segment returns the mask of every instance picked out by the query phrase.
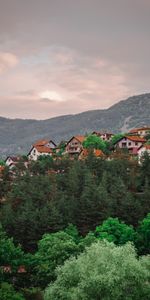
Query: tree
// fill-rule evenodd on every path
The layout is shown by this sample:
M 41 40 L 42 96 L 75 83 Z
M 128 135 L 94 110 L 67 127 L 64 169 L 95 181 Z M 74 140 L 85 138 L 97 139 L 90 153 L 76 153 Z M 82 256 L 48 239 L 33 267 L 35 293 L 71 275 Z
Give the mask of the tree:
M 149 299 L 150 285 L 149 286 L 150 281 L 149 262 L 146 258 L 138 260 L 134 248 L 130 243 L 119 247 L 105 241 L 92 244 L 86 251 L 78 256 L 78 258 L 72 258 L 65 262 L 64 266 L 57 268 L 57 280 L 46 289 L 45 296 L 45 300 L 59 299 L 64 300 L 95 300 L 99 299 L 104 300 L 145 300 Z
M 18 278 L 18 270 L 20 266 L 26 264 L 26 259 L 25 255 L 20 246 L 15 246 L 14 241 L 13 243 L 13 238 L 8 238 L 1 225 L 0 226 L 0 281 L 3 282 L 5 281 L 10 283 L 14 283 L 14 279 L 15 281 L 16 286 L 18 283 L 17 276 Z
M 91 172 L 87 169 L 85 169 L 83 184 L 83 189 L 80 196 L 77 200 L 77 217 L 76 219 L 77 225 L 83 235 L 87 234 L 92 228 L 93 230 L 99 221 L 100 223 L 102 213 L 101 212 L 101 200 L 100 195 L 95 182 L 94 177 Z
M 15 271 L 23 262 L 23 256 L 24 254 L 20 246 L 15 246 L 13 240 L 13 238 L 8 238 L 1 225 L 0 223 L 0 262 L 2 266 L 7 266 L 7 265 L 11 266 L 13 272 L 13 268 Z
M 111 242 L 113 242 L 117 245 L 122 245 L 129 241 L 132 241 L 132 243 L 135 239 L 135 232 L 132 226 L 129 226 L 124 223 L 119 221 L 118 218 L 109 218 L 105 221 L 104 221 L 102 225 L 96 227 L 95 234 L 97 238 L 102 239 L 106 239 Z
M 76 226 L 70 223 L 69 225 L 68 223 L 68 225 L 65 229 L 64 231 L 70 236 L 71 236 L 76 244 L 80 242 L 81 238 L 81 236 L 79 234 L 78 230 Z
M 34 173 L 32 174 L 44 174 L 53 167 L 53 158 L 51 156 L 47 155 L 43 155 L 39 156 L 37 161 L 32 161 L 30 165 L 29 166 L 30 171 Z
M 145 151 L 145 152 L 142 157 L 142 162 L 140 175 L 141 175 L 143 182 L 143 186 L 145 183 L 147 179 L 149 184 L 150 184 L 150 154 L 149 156 L 148 152 Z
M 85 140 L 83 143 L 83 147 L 86 148 L 90 149 L 91 148 L 95 149 L 99 149 L 103 151 L 104 153 L 106 149 L 106 145 L 105 141 L 104 141 L 99 137 L 96 135 L 89 135 Z
M 145 138 L 149 143 L 150 139 L 150 131 L 148 131 L 145 137 Z
M 140 254 L 150 254 L 150 213 L 143 219 L 142 223 L 141 221 L 137 230 L 138 235 L 137 240 L 137 246 Z
M 9 168 L 6 166 L 5 166 L 1 173 L 0 188 L 0 199 L 4 198 L 3 197 L 5 198 L 10 188 L 11 183 L 10 182 L 10 175 Z
M 38 250 L 35 255 L 36 266 L 35 267 L 35 273 L 34 280 L 37 285 L 41 287 L 46 287 L 49 282 L 54 280 L 56 278 L 55 271 L 56 267 L 62 265 L 66 259 L 67 259 L 71 256 L 77 255 L 79 252 L 79 248 L 74 241 L 74 239 L 69 235 L 65 232 L 61 231 L 60 232 L 49 234 L 45 234 L 38 244 Z
M 11 190 L 8 195 L 7 201 L 3 204 L 2 215 L 2 222 L 4 225 L 7 232 L 14 237 L 15 242 L 20 243 L 23 247 L 24 250 L 28 250 L 33 251 L 36 249 L 37 242 L 42 236 L 46 232 L 53 232 L 60 229 L 59 225 L 61 221 L 61 217 L 55 205 L 55 200 L 57 193 L 57 185 L 55 180 L 55 176 L 38 175 L 30 176 L 27 174 L 23 176 L 16 178 L 11 187 Z
M 0 159 L 0 166 L 5 166 L 6 165 L 4 160 Z

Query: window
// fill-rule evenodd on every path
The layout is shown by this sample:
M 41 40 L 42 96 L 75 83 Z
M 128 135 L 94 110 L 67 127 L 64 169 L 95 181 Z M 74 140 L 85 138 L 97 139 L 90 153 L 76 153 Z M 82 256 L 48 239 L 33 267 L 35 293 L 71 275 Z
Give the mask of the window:
M 128 145 L 131 146 L 131 142 L 129 142 Z
M 122 143 L 122 148 L 125 148 L 127 145 L 127 143 L 125 142 Z

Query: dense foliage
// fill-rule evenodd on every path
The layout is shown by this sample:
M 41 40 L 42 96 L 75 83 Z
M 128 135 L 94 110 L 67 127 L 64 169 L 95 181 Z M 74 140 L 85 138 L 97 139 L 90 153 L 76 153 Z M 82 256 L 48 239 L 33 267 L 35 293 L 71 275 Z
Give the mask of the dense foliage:
M 104 152 L 106 152 L 108 144 L 108 142 L 104 141 L 102 141 L 104 140 L 100 137 L 96 135 L 92 134 L 90 136 L 89 134 L 83 143 L 84 148 L 91 149 L 91 148 L 95 149 L 99 149 L 103 151 Z
M 22 162 L 11 172 L 5 167 L 0 182 L 0 220 L 2 225 L 0 229 L 0 276 L 1 282 L 5 282 L 0 291 L 7 294 L 12 288 L 17 297 L 26 297 L 26 299 L 43 299 L 40 290 L 44 290 L 50 282 L 51 287 L 47 290 L 46 297 L 56 292 L 61 280 L 62 287 L 69 273 L 70 280 L 75 277 L 74 295 L 78 295 L 76 283 L 85 271 L 85 280 L 91 289 L 91 293 L 95 293 L 95 283 L 90 281 L 96 269 L 94 264 L 90 275 L 90 264 L 92 264 L 92 251 L 98 251 L 99 247 L 104 250 L 104 243 L 106 248 L 106 258 L 108 253 L 115 257 L 116 253 L 125 253 L 129 251 L 129 262 L 125 262 L 130 265 L 130 258 L 133 257 L 133 277 L 138 268 L 147 275 L 146 267 L 148 258 L 138 261 L 135 256 L 135 252 L 131 246 L 121 247 L 128 242 L 133 242 L 138 256 L 150 254 L 150 206 L 150 156 L 145 156 L 142 165 L 138 165 L 136 161 L 131 161 L 122 157 L 109 161 L 95 157 L 91 151 L 86 159 L 81 161 L 58 157 L 54 160 L 48 157 L 42 157 L 36 162 L 31 162 L 27 170 Z M 141 299 L 146 299 L 147 291 L 145 286 L 144 275 L 142 280 L 137 274 L 137 280 L 132 288 L 134 297 L 137 281 L 140 281 L 137 298 L 124 297 L 122 285 L 120 287 L 120 293 L 116 299 Z M 74 269 L 82 261 L 82 257 L 86 260 L 90 252 L 85 251 L 87 247 L 92 247 L 89 265 L 89 282 L 87 269 L 79 270 L 77 274 L 72 274 L 69 268 L 71 263 Z M 123 274 L 114 275 L 124 279 L 128 287 L 127 275 L 130 275 L 130 270 Z M 106 297 L 102 299 L 114 299 L 119 287 L 114 287 L 111 298 Z M 80 299 L 76 296 L 72 298 L 66 294 L 66 298 L 54 297 L 46 299 Z M 116 268 L 111 259 L 107 268 Z M 112 251 L 104 240 L 111 242 Z M 106 283 L 108 274 L 104 274 L 103 279 Z M 101 263 L 102 257 L 100 252 L 98 264 Z M 98 283 L 101 275 L 97 274 Z M 58 265 L 60 271 L 56 272 Z M 19 271 L 22 266 L 24 271 Z M 62 281 L 61 275 L 65 274 Z M 98 290 L 102 294 L 100 286 Z M 33 294 L 31 297 L 25 295 Z M 81 299 L 88 299 L 83 296 Z M 34 298 L 36 294 L 39 298 Z
M 124 246 L 118 247 L 111 243 L 100 242 L 95 244 L 94 244 L 76 259 L 76 258 L 69 259 L 63 266 L 57 269 L 57 280 L 47 288 L 45 295 L 45 300 L 60 300 L 95 300 L 100 299 L 105 300 L 109 299 L 114 300 L 129 300 L 127 299 L 145 300 L 149 299 L 150 287 L 150 275 L 149 270 L 150 264 L 150 260 L 144 257 L 139 260 L 136 257 L 136 253 L 134 249 L 129 243 Z

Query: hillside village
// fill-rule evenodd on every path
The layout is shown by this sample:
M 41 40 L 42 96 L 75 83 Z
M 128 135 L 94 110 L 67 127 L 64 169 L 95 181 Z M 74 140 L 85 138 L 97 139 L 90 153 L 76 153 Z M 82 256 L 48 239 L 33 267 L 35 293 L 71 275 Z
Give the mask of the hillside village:
M 45 139 L 36 141 L 31 147 L 26 157 L 25 162 L 26 168 L 30 161 L 37 161 L 40 156 L 49 156 L 54 159 L 58 158 L 61 159 L 67 157 L 71 159 L 75 158 L 81 160 L 86 158 L 91 150 L 96 157 L 104 158 L 108 160 L 119 157 L 124 154 L 128 159 L 132 159 L 136 160 L 140 163 L 142 155 L 146 152 L 150 155 L 150 126 L 145 126 L 140 128 L 135 128 L 124 134 L 115 134 L 105 131 L 95 131 L 88 135 L 77 135 L 72 137 L 67 141 L 61 141 L 58 145 L 52 140 Z M 11 170 L 20 160 L 21 156 L 8 156 L 5 161 L 6 166 L 8 166 Z

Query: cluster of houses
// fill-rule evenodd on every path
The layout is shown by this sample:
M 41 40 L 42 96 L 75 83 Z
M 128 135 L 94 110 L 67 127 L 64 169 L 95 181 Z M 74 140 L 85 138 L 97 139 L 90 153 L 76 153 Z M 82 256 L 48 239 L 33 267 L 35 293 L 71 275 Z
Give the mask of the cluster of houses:
M 71 159 L 78 156 L 78 159 L 82 159 L 86 158 L 89 152 L 88 150 L 84 148 L 83 143 L 86 140 L 87 136 L 78 135 L 73 137 L 68 141 L 61 142 L 58 146 L 53 140 L 42 139 L 38 141 L 33 144 L 27 156 L 29 161 L 36 161 L 39 156 L 50 156 L 54 158 L 59 156 L 61 152 L 61 156 L 68 155 Z M 147 152 L 150 156 L 150 146 L 147 142 L 146 136 L 150 133 L 150 127 L 144 127 L 140 128 L 136 128 L 131 130 L 126 134 L 119 139 L 115 143 L 111 154 L 108 158 L 113 157 L 113 154 L 120 150 L 124 150 L 126 149 L 130 156 L 135 157 L 140 161 L 141 157 L 142 157 L 144 152 Z M 114 135 L 114 134 L 107 132 L 99 132 L 95 131 L 91 134 L 100 137 L 104 141 L 110 142 Z M 9 156 L 6 160 L 6 165 L 11 168 L 15 166 L 19 161 L 19 157 L 15 157 Z M 104 157 L 105 155 L 101 150 L 97 149 L 93 149 L 93 152 L 96 157 Z

